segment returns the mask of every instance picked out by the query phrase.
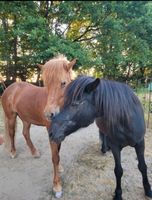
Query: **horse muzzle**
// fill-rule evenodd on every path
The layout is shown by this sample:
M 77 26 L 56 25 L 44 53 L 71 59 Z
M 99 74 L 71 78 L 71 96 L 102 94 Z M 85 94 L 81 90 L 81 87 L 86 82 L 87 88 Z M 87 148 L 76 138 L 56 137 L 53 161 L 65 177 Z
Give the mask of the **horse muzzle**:
M 55 117 L 59 112 L 60 111 L 58 107 L 55 111 L 54 109 L 54 112 L 51 112 L 45 111 L 44 114 L 47 120 L 49 120 L 49 121 L 53 119 L 53 117 Z
M 51 141 L 52 142 L 56 142 L 54 143 L 60 144 L 65 138 L 65 136 L 63 135 L 56 136 L 56 134 L 55 134 L 51 132 L 50 134 L 49 132 L 49 137 Z

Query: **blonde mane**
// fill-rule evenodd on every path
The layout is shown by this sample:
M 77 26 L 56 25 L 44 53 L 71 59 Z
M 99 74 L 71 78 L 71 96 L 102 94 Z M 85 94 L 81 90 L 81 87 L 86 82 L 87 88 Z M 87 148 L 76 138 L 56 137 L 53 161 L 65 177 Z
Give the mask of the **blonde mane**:
M 43 80 L 45 86 L 49 86 L 53 81 L 55 83 L 57 80 L 61 80 L 65 73 L 66 68 L 69 62 L 65 56 L 63 55 L 57 55 L 59 56 L 55 57 L 44 64 L 42 72 L 42 76 Z M 68 70 L 67 73 L 69 73 Z

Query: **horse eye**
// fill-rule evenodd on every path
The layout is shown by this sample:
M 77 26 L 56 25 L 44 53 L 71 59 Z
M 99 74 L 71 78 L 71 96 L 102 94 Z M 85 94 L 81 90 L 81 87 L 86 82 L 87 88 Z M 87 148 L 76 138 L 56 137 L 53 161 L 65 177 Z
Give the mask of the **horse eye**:
M 66 82 L 61 82 L 61 88 L 64 88 L 66 84 Z
M 74 107 L 79 105 L 79 103 L 77 102 L 73 102 L 72 105 Z

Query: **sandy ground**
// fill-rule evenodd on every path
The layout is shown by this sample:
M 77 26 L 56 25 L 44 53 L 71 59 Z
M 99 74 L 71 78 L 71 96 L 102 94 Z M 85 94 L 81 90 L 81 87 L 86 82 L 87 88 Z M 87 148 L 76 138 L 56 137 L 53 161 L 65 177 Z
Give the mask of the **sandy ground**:
M 96 126 L 93 124 L 88 127 L 80 130 L 66 138 L 66 140 L 62 143 L 61 154 L 61 162 L 65 170 L 62 174 L 63 190 L 64 194 L 61 200 L 111 200 L 112 198 L 115 187 L 115 179 L 113 171 L 114 163 L 111 152 L 109 152 L 105 155 L 100 154 L 100 146 L 98 136 L 98 131 Z M 31 137 L 34 143 L 41 153 L 41 157 L 38 159 L 33 159 L 25 143 L 25 141 L 21 133 L 22 129 L 20 121 L 17 128 L 16 142 L 17 152 L 17 157 L 11 160 L 5 151 L 3 145 L 0 146 L 0 200 L 53 200 L 55 199 L 52 193 L 52 176 L 53 170 L 47 132 L 44 127 L 32 126 L 31 129 Z M 141 176 L 137 168 L 137 162 L 135 153 L 133 148 L 127 147 L 122 152 L 122 164 L 124 171 L 122 180 L 123 196 L 123 200 L 143 200 L 145 199 L 142 185 Z M 152 185 L 152 131 L 148 130 L 146 136 L 146 160 L 148 167 L 148 173 L 150 182 Z M 2 120 L 0 126 L 0 135 L 4 130 Z

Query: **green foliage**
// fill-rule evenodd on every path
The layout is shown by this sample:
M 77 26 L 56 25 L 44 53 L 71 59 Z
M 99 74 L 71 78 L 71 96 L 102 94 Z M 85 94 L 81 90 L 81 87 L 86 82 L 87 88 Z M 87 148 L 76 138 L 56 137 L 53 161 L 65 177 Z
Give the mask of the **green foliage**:
M 80 69 L 86 73 L 93 67 L 92 73 L 96 76 L 102 76 L 106 78 L 118 79 L 124 81 L 135 80 L 141 78 L 145 78 L 152 75 L 152 2 L 148 1 L 73 1 L 0 1 L 0 72 L 7 77 L 7 79 L 19 77 L 23 80 L 31 77 L 33 73 L 38 73 L 36 66 L 37 63 L 43 63 L 57 54 L 61 53 L 67 56 L 69 60 L 76 57 L 78 61 L 75 69 Z

